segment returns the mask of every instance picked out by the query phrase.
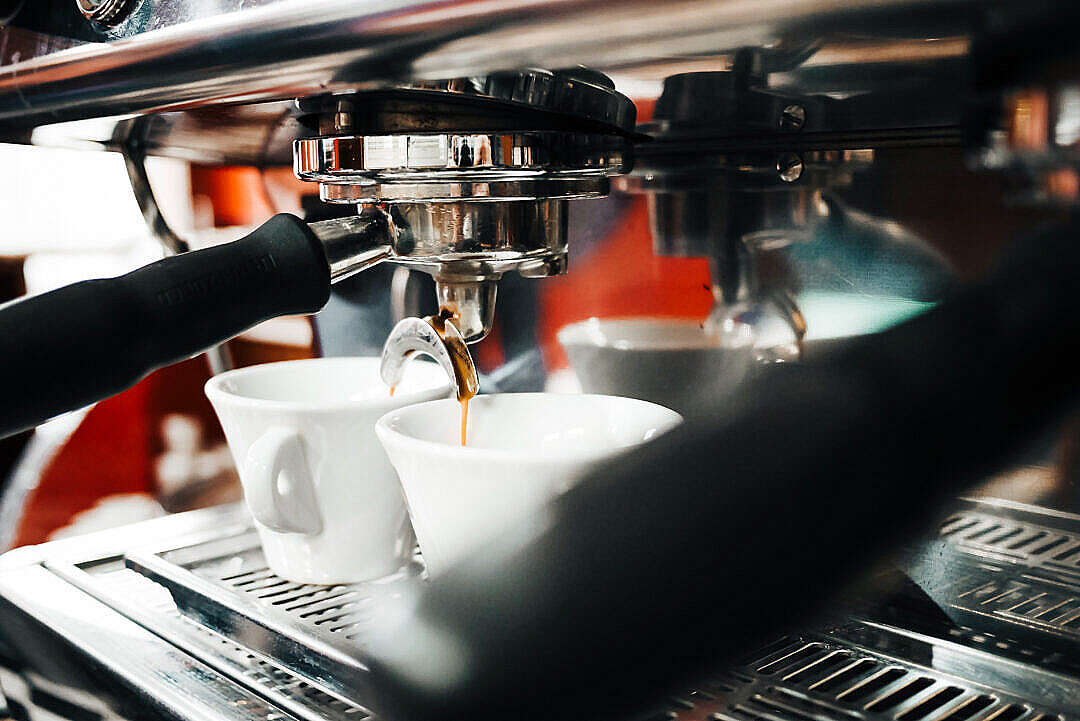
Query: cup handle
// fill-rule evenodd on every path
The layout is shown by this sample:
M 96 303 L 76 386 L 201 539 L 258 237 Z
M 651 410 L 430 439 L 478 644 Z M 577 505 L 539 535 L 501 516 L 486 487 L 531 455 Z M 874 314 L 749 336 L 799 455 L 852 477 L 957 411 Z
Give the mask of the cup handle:
M 276 532 L 314 535 L 322 532 L 323 524 L 316 499 L 313 482 L 309 473 L 300 436 L 291 428 L 276 426 L 270 428 L 249 447 L 245 464 L 245 497 L 255 519 L 264 526 Z

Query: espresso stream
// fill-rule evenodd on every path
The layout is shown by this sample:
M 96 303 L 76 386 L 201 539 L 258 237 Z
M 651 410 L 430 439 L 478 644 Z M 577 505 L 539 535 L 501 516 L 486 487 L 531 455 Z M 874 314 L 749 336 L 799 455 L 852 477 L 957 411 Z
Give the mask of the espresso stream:
M 438 315 L 428 316 L 424 319 L 436 332 L 442 340 L 449 353 L 454 371 L 454 379 L 456 396 L 461 406 L 460 427 L 460 444 L 465 447 L 467 440 L 467 426 L 469 402 L 477 394 L 479 385 L 467 347 L 458 334 L 447 336 L 446 321 L 453 318 L 453 311 L 443 308 Z M 390 387 L 390 395 L 393 396 L 396 387 Z
M 446 332 L 446 321 L 452 319 L 453 313 L 446 309 L 441 309 L 439 315 L 431 316 L 424 318 L 437 332 L 449 351 L 454 370 L 456 394 L 461 405 L 460 442 L 463 447 L 467 443 L 467 425 L 469 402 L 477 393 L 478 385 L 473 364 L 466 345 L 460 340 L 460 335 L 448 336 Z

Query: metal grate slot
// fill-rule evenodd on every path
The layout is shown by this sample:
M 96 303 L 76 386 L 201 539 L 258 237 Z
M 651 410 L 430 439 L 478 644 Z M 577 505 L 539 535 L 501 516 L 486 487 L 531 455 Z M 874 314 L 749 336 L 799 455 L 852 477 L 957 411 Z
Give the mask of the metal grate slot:
M 895 707 L 934 685 L 934 681 L 930 678 L 922 677 L 912 680 L 895 689 L 884 694 L 867 703 L 865 709 L 872 712 L 884 711 Z
M 1016 704 L 1010 704 L 993 713 L 986 717 L 985 721 L 1016 721 L 1026 714 L 1028 710 L 1026 707 Z
M 906 672 L 898 668 L 887 668 L 871 676 L 837 695 L 837 698 L 849 701 L 858 701 L 876 693 L 889 686 L 905 676 Z
M 1044 531 L 1038 531 L 1033 534 L 1024 536 L 1019 540 L 1007 545 L 1007 548 L 1011 550 L 1016 550 L 1024 547 L 1036 541 L 1046 538 L 1049 534 Z
M 796 666 L 800 666 L 825 654 L 825 650 L 821 644 L 812 643 L 783 654 L 778 658 L 757 668 L 757 673 L 764 675 L 771 675 Z
M 797 694 L 789 690 L 770 687 L 765 693 L 754 695 L 749 705 L 752 709 L 761 710 L 780 719 L 796 719 L 800 721 L 821 721 L 825 719 L 834 719 L 838 721 L 847 721 L 860 718 L 857 713 L 823 704 Z
M 1052 550 L 1070 541 L 1070 537 L 1066 536 L 1059 536 L 1051 541 L 1038 547 L 1030 552 L 1034 555 L 1040 555 Z
M 812 683 L 817 681 L 829 674 L 838 667 L 848 664 L 851 658 L 850 653 L 843 651 L 834 651 L 816 660 L 811 663 L 783 676 L 783 680 L 795 683 Z
M 1003 527 L 999 524 L 995 523 L 993 524 L 987 525 L 979 529 L 972 533 L 965 535 L 964 538 L 969 541 L 977 539 L 1000 529 Z
M 305 585 L 292 590 L 287 594 L 273 599 L 269 602 L 274 606 L 280 606 L 287 612 L 291 613 L 303 609 L 310 609 L 315 605 L 330 600 L 337 600 L 347 595 L 348 591 L 345 587 L 337 586 L 322 587 Z
M 945 536 L 955 534 L 973 527 L 979 523 L 979 519 L 968 519 L 962 516 L 958 516 L 950 519 L 945 522 L 941 528 L 940 535 Z
M 931 713 L 941 708 L 964 694 L 963 690 L 953 686 L 949 686 L 937 691 L 913 707 L 898 714 L 896 718 L 900 721 L 914 721 L 924 718 Z
M 880 664 L 868 659 L 861 659 L 840 670 L 809 687 L 823 693 L 829 693 L 835 691 L 842 693 L 839 689 L 850 688 L 852 683 L 860 679 L 878 668 Z
M 1067 617 L 1080 606 L 1080 599 L 1073 597 L 1067 599 L 1053 604 L 1043 608 L 1036 609 L 1030 614 L 1033 619 L 1040 620 L 1045 620 L 1051 623 L 1059 623 L 1061 619 Z
M 996 703 L 994 698 L 987 695 L 980 695 L 968 699 L 959 705 L 941 715 L 937 716 L 933 721 L 968 721 L 988 708 Z
M 988 540 L 987 543 L 992 545 L 999 544 L 1022 533 L 1025 530 L 1021 527 L 1014 527 L 1002 534 L 996 536 Z
M 1077 556 L 1076 560 L 1080 562 L 1080 543 L 1069 547 L 1054 555 L 1053 559 L 1056 561 L 1062 561 L 1068 559 L 1073 556 Z

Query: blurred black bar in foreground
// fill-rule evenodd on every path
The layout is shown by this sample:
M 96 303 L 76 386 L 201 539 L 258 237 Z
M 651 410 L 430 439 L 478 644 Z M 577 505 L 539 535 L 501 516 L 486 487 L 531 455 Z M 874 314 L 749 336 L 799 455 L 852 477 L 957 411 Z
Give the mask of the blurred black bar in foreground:
M 688 425 L 598 471 L 552 505 L 549 523 L 528 539 L 506 538 L 429 585 L 408 617 L 387 620 L 386 633 L 370 647 L 378 713 L 395 721 L 433 719 L 596 719 L 622 716 L 810 614 L 839 588 L 934 516 L 943 500 L 1006 462 L 1074 401 L 1080 378 L 1080 224 L 1074 222 L 1026 237 L 993 277 L 963 290 L 934 310 L 889 331 L 854 342 L 824 362 L 781 368 L 719 405 L 712 419 Z

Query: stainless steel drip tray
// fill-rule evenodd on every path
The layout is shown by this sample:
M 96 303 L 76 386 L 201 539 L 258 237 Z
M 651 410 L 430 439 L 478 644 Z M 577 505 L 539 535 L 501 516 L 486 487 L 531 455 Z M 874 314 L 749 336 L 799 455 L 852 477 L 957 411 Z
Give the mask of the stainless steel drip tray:
M 360 705 L 367 689 L 367 670 L 361 657 L 374 609 L 382 604 L 400 603 L 420 581 L 422 565 L 418 560 L 396 575 L 368 583 L 344 585 L 318 585 L 287 582 L 268 569 L 255 532 L 248 532 L 178 549 L 156 553 L 127 553 L 125 565 L 169 589 L 180 613 L 211 630 L 273 660 L 280 665 Z
M 1080 718 L 1080 681 L 1076 677 L 960 644 L 904 630 L 856 620 L 826 629 L 810 629 L 772 644 L 645 717 L 661 720 L 712 721 L 1051 721 Z M 370 701 L 370 688 L 363 660 L 363 646 L 373 610 L 380 604 L 402 603 L 421 580 L 419 562 L 398 577 L 368 584 L 319 586 L 287 582 L 268 570 L 255 533 L 234 531 L 215 539 L 165 551 L 125 554 L 124 564 L 169 590 L 177 608 L 185 617 L 346 700 L 365 707 Z
M 940 525 L 938 538 L 912 557 L 908 572 L 955 622 L 1004 638 L 1015 638 L 1031 645 L 1057 649 L 1080 667 L 1080 516 L 998 500 L 964 500 Z
M 646 721 L 1073 721 L 1080 710 L 1080 687 L 1074 679 L 1020 664 L 1010 664 L 994 656 L 905 630 L 856 620 L 839 626 L 787 636 L 752 654 L 735 666 L 715 675 L 697 689 L 674 698 Z

